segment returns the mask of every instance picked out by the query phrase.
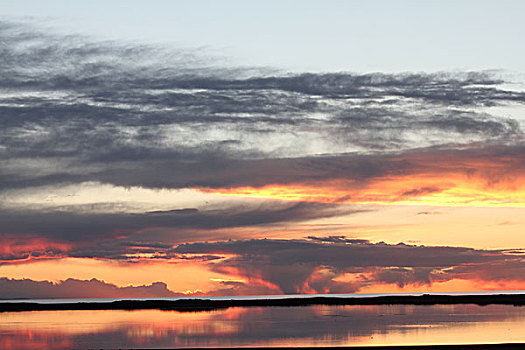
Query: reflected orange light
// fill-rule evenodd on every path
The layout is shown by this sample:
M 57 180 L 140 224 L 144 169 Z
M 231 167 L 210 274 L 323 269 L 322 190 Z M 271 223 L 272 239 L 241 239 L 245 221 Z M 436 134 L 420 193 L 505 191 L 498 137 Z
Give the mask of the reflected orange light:
M 42 333 L 52 332 L 56 334 L 80 335 L 94 333 L 108 332 L 131 326 L 135 328 L 128 336 L 152 334 L 148 329 L 155 329 L 174 330 L 181 334 L 189 335 L 226 334 L 232 334 L 237 330 L 235 323 L 231 323 L 225 328 L 222 319 L 234 319 L 249 311 L 258 311 L 253 309 L 249 310 L 245 308 L 234 307 L 223 310 L 214 310 L 206 312 L 186 312 L 151 310 L 98 310 L 48 311 L 14 312 L 3 313 L 0 327 L 3 332 L 27 330 L 29 325 L 33 333 Z
M 217 347 L 226 348 L 242 346 L 261 347 L 278 346 L 282 347 L 403 345 L 470 344 L 483 344 L 524 341 L 523 331 L 525 315 L 521 309 L 506 305 L 442 305 L 424 306 L 402 305 L 338 306 L 319 305 L 311 307 L 284 308 L 232 308 L 207 312 L 184 313 L 154 310 L 126 311 L 117 310 L 87 311 L 50 311 L 5 313 L 0 321 L 0 345 L 2 349 L 69 348 L 84 348 L 89 340 L 89 347 L 98 348 L 106 347 L 113 341 L 130 348 Z

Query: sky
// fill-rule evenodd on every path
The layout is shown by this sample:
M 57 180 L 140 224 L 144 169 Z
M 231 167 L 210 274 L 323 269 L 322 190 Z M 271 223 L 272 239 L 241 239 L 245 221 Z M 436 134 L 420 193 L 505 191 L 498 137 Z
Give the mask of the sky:
M 525 171 L 523 46 L 518 44 L 525 27 L 519 16 L 525 5 L 519 1 L 399 2 L 213 2 L 127 2 L 6 1 L 0 5 L 0 298 L 131 297 L 436 291 L 516 290 L 524 288 Z

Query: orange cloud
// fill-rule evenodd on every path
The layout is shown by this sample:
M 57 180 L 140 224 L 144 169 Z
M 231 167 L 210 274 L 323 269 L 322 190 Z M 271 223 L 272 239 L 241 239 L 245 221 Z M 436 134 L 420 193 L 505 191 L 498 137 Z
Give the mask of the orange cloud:
M 71 249 L 73 245 L 70 243 L 58 242 L 47 238 L 34 235 L 24 235 L 24 236 L 8 234 L 0 234 L 0 240 L 2 243 L 0 246 L 0 256 L 4 257 L 4 259 L 0 261 L 0 263 L 21 262 L 30 260 L 44 256 L 51 255 L 55 257 L 60 257 L 61 254 Z
M 461 206 L 490 206 L 525 207 L 525 167 L 521 153 L 507 155 L 502 149 L 484 149 L 480 150 L 429 151 L 385 158 L 379 158 L 374 161 L 394 166 L 395 170 L 387 170 L 364 179 L 351 172 L 321 179 L 307 178 L 301 182 L 288 182 L 268 184 L 260 186 L 235 186 L 227 188 L 200 188 L 199 191 L 226 196 L 275 199 L 286 201 L 298 201 L 347 204 L 404 205 Z M 352 158 L 342 158 L 341 162 L 352 162 Z

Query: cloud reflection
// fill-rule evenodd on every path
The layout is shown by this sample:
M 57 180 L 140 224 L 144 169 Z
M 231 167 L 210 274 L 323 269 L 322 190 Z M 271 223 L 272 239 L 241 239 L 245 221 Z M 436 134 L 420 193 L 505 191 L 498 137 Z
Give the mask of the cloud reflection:
M 320 306 L 307 307 L 232 308 L 207 312 L 183 312 L 152 310 L 128 311 L 65 311 L 4 313 L 0 322 L 0 346 L 4 349 L 29 349 L 45 347 L 49 349 L 78 348 L 144 347 L 269 346 L 362 345 L 409 344 L 437 344 L 446 335 L 450 343 L 460 343 L 496 342 L 515 338 L 520 334 L 525 321 L 525 310 L 507 305 L 491 305 L 487 306 L 463 305 L 414 306 L 408 305 L 356 306 Z M 503 335 L 500 331 L 502 326 L 508 328 Z

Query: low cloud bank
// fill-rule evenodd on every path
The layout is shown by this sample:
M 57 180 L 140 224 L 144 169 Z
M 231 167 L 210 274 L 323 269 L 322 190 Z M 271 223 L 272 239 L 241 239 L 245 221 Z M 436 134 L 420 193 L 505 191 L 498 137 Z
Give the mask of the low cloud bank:
M 95 279 L 87 280 L 69 279 L 55 283 L 47 281 L 35 281 L 28 279 L 16 279 L 0 278 L 0 299 L 28 299 L 86 298 L 106 298 L 167 297 L 171 297 L 179 295 L 169 290 L 164 282 L 155 282 L 150 285 L 121 287 Z

